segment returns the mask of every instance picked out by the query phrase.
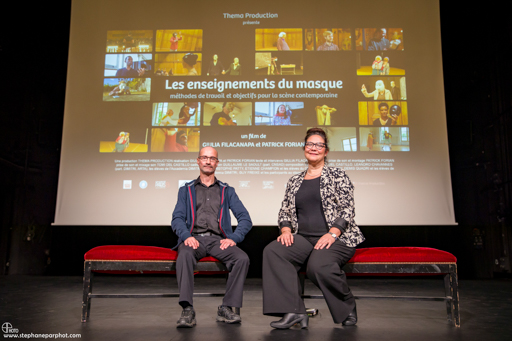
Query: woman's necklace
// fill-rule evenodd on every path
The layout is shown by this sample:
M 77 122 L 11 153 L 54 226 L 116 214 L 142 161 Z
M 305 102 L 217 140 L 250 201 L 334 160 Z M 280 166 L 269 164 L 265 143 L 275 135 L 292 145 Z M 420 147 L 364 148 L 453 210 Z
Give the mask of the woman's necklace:
M 314 173 L 309 171 L 311 170 L 308 167 L 307 174 L 308 175 L 313 178 L 320 176 L 322 171 L 323 167 L 321 168 L 316 172 Z

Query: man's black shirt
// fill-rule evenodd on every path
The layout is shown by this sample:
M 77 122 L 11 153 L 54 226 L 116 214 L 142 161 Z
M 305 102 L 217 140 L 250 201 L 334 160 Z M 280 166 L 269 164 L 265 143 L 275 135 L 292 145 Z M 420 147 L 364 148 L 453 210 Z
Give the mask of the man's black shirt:
M 201 182 L 199 177 L 195 180 L 196 200 L 196 209 L 197 217 L 194 226 L 193 233 L 198 233 L 211 232 L 222 236 L 219 226 L 218 218 L 221 202 L 220 194 L 221 192 L 217 179 L 215 179 L 214 183 L 208 187 Z

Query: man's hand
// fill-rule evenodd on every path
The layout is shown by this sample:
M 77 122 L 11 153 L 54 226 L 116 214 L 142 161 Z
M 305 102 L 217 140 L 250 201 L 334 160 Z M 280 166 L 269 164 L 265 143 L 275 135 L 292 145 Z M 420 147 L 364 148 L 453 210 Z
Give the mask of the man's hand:
M 233 240 L 229 239 L 225 238 L 227 239 L 222 239 L 220 242 L 220 249 L 223 250 L 224 250 L 231 246 L 235 246 L 236 244 Z
M 184 242 L 185 245 L 194 248 L 192 249 L 197 249 L 199 246 L 199 242 L 193 237 L 188 237 Z
M 281 234 L 277 239 L 278 242 L 280 242 L 287 247 L 292 245 L 294 241 L 294 237 L 292 233 L 291 234 L 291 229 L 287 227 L 283 227 L 281 230 L 282 233 Z

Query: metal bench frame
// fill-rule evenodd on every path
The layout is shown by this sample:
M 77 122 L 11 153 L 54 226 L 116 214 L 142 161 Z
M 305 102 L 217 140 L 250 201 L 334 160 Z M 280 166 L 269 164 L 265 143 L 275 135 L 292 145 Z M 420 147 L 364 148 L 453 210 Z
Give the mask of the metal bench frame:
M 360 295 L 354 298 L 359 299 L 384 299 L 426 301 L 446 301 L 447 320 L 456 327 L 460 327 L 458 280 L 456 263 L 347 263 L 343 269 L 347 274 L 355 274 L 380 275 L 395 274 L 412 275 L 433 274 L 444 275 L 445 297 L 401 296 L 374 296 Z M 179 297 L 179 293 L 141 294 L 92 294 L 92 287 L 93 271 L 132 271 L 141 273 L 155 271 L 172 272 L 176 271 L 176 261 L 128 261 L 106 260 L 86 260 L 84 264 L 83 293 L 81 321 L 85 323 L 90 316 L 91 298 L 134 298 Z M 227 274 L 229 270 L 220 262 L 198 262 L 195 270 L 202 273 L 211 272 L 215 274 L 222 272 Z M 321 299 L 324 295 L 304 295 L 304 288 L 305 274 L 301 273 L 300 277 L 302 288 L 302 298 L 307 299 Z M 222 297 L 225 293 L 194 293 L 194 297 Z M 239 308 L 235 308 L 235 312 L 239 313 Z
M 393 274 L 402 274 L 408 276 L 431 274 L 444 275 L 445 297 L 409 296 L 384 296 L 362 295 L 355 296 L 356 299 L 385 299 L 419 301 L 446 301 L 447 317 L 448 321 L 456 327 L 460 327 L 459 297 L 458 284 L 457 267 L 456 263 L 347 263 L 343 268 L 346 274 L 362 274 L 379 276 L 383 276 Z M 300 278 L 302 289 L 302 298 L 307 299 L 318 299 L 323 298 L 323 295 L 304 295 L 304 287 L 305 273 L 301 273 Z
M 176 272 L 176 261 L 163 261 L 153 260 L 147 261 L 95 260 L 85 260 L 84 265 L 83 290 L 81 321 L 86 323 L 90 316 L 91 304 L 92 298 L 146 298 L 169 297 L 179 297 L 179 293 L 139 294 L 92 294 L 94 271 L 110 271 L 114 272 L 119 271 L 130 271 L 142 273 L 145 272 Z M 204 274 L 211 272 L 213 274 L 226 273 L 230 273 L 222 262 L 201 261 L 196 264 L 195 271 Z M 194 297 L 223 297 L 225 293 L 194 293 Z M 234 307 L 235 312 L 239 314 L 239 308 Z

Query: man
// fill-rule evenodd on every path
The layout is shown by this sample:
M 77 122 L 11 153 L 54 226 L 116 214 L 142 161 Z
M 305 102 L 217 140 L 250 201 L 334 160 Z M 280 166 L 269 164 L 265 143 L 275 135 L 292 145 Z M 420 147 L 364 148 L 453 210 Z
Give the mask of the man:
M 368 51 L 377 51 L 388 50 L 390 47 L 390 43 L 388 39 L 386 39 L 386 35 L 387 31 L 385 28 L 381 28 L 380 30 L 376 30 L 374 36 L 375 37 L 370 40 L 368 47 Z
M 282 32 L 278 34 L 277 47 L 278 51 L 289 51 L 290 49 L 285 39 L 286 39 L 286 33 L 284 32 Z
M 393 100 L 400 100 L 401 95 L 399 87 L 397 87 L 396 88 L 394 80 L 390 82 L 391 88 L 391 93 Z
M 233 102 L 224 102 L 222 107 L 222 111 L 214 114 L 211 120 L 210 121 L 210 125 L 213 126 L 224 126 L 229 125 L 234 126 L 238 125 L 236 123 L 232 121 L 232 119 L 229 114 L 234 110 L 235 106 Z
M 377 80 L 375 84 L 375 89 L 372 93 L 368 93 L 366 88 L 364 84 L 363 83 L 362 88 L 361 90 L 364 96 L 369 98 L 372 97 L 376 100 L 393 100 L 393 97 L 391 91 L 385 88 L 385 83 L 381 80 Z
M 129 34 L 125 37 L 123 39 L 122 44 L 123 42 L 123 47 L 122 51 L 127 52 L 132 52 L 132 50 L 135 46 L 135 40 L 132 36 L 132 33 L 130 32 L 127 33 Z
M 387 126 L 396 125 L 396 120 L 392 116 L 388 116 L 389 108 L 388 104 L 386 103 L 379 103 L 378 107 L 380 114 L 380 118 L 377 119 L 373 121 L 372 125 L 375 126 Z
M 186 184 L 179 189 L 178 198 L 173 214 L 172 223 L 172 228 L 179 238 L 176 271 L 180 294 L 179 303 L 183 308 L 181 316 L 177 322 L 178 328 L 195 326 L 196 322 L 193 304 L 194 267 L 198 260 L 207 256 L 212 256 L 224 263 L 230 272 L 226 286 L 226 291 L 222 305 L 218 307 L 217 316 L 217 321 L 228 323 L 241 323 L 241 317 L 233 311 L 232 307 L 240 308 L 242 306 L 243 288 L 249 265 L 249 259 L 246 253 L 235 245 L 241 242 L 252 227 L 252 222 L 249 214 L 235 192 L 234 188 L 216 179 L 215 172 L 219 162 L 217 151 L 211 147 L 201 148 L 197 161 L 201 173 L 197 179 Z M 233 231 L 231 224 L 229 208 L 238 221 L 237 229 Z
M 388 131 L 384 131 L 383 140 L 381 150 L 386 151 L 391 151 L 392 145 L 392 136 Z M 387 150 L 384 145 L 386 145 L 388 146 Z
M 339 49 L 337 45 L 333 43 L 333 33 L 330 31 L 325 31 L 323 34 L 325 41 L 325 43 L 321 45 L 316 49 L 319 51 L 339 51 Z
M 124 80 L 121 80 L 118 86 L 115 87 L 109 94 L 109 96 L 114 96 L 112 97 L 123 95 L 131 95 L 130 89 L 129 87 Z
M 169 136 L 170 141 L 169 146 L 168 150 L 164 150 L 166 151 L 175 152 L 188 152 L 188 138 L 187 133 L 185 129 L 178 129 L 178 130 L 174 135 L 174 139 L 173 136 Z M 167 148 L 167 143 L 166 146 Z
M 185 125 L 189 122 L 191 117 L 195 115 L 197 110 L 198 104 L 198 102 L 185 102 L 181 109 L 180 108 L 178 123 L 180 125 Z
M 117 71 L 115 76 L 117 77 L 126 78 L 132 78 L 136 77 L 143 76 L 145 72 L 145 69 L 143 68 L 136 70 L 133 67 L 133 58 L 130 56 L 126 56 L 125 59 L 126 67 L 118 70 Z
M 235 57 L 234 60 L 234 62 L 230 64 L 230 66 L 227 70 L 223 71 L 222 70 L 222 74 L 236 75 L 241 75 L 241 66 L 239 62 L 239 59 Z
M 271 57 L 271 72 L 270 74 L 274 75 L 278 75 L 280 74 L 279 69 L 278 62 L 277 64 L 278 58 L 276 57 Z
M 311 29 L 307 29 L 306 31 L 305 46 L 305 50 L 310 51 L 314 51 L 314 45 L 313 34 L 313 30 Z
M 217 76 L 221 74 L 225 71 L 223 66 L 221 62 L 218 60 L 218 56 L 216 53 L 213 57 L 213 59 L 210 63 L 207 75 L 208 77 L 211 73 L 212 76 Z

